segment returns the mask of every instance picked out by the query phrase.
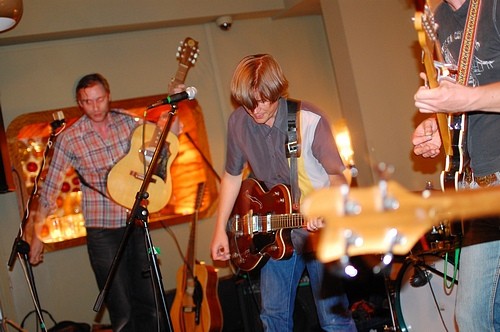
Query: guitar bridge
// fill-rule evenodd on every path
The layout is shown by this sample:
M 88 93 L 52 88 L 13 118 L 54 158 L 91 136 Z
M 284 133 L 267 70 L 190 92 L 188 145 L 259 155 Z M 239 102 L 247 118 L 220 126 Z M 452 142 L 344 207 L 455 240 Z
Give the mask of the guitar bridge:
M 142 181 L 143 179 L 144 181 L 144 174 L 139 173 L 135 171 L 130 171 L 130 173 L 129 174 L 135 178 Z M 151 179 L 150 183 L 156 183 L 156 179 L 152 178 Z
M 183 312 L 185 313 L 189 313 L 194 312 L 196 307 L 194 306 L 183 306 Z

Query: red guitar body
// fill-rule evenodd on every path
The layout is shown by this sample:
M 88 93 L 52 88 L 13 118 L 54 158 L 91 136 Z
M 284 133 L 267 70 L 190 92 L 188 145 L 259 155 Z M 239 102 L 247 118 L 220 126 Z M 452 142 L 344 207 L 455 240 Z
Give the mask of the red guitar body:
M 249 271 L 261 267 L 271 258 L 277 260 L 289 258 L 293 252 L 293 247 L 291 243 L 291 231 L 295 228 L 303 227 L 303 220 L 300 214 L 292 213 L 292 205 L 290 192 L 287 186 L 280 184 L 276 185 L 270 191 L 265 191 L 255 179 L 247 179 L 242 182 L 240 191 L 227 226 L 227 231 L 232 263 L 243 271 Z

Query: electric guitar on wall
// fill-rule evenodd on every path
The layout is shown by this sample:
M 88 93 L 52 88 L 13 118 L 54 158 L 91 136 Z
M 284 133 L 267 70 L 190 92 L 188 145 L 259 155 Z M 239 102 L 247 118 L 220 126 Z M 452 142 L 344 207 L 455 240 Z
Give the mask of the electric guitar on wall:
M 437 113 L 437 122 L 441 136 L 442 144 L 446 157 L 445 167 L 441 174 L 441 187 L 443 191 L 448 190 L 454 190 L 458 189 L 458 183 L 468 163 L 468 158 L 466 150 L 466 114 L 449 114 Z M 456 66 L 445 65 L 441 52 L 440 44 L 438 40 L 436 31 L 437 25 L 434 20 L 433 14 L 426 0 L 421 11 L 417 11 L 414 18 L 414 24 L 417 31 L 418 39 L 420 45 L 422 49 L 422 59 L 427 77 L 427 82 L 430 88 L 437 88 L 441 79 L 450 79 L 454 80 L 457 76 L 457 70 Z
M 261 267 L 271 258 L 277 260 L 289 258 L 293 252 L 293 247 L 291 241 L 291 231 L 295 228 L 305 227 L 305 222 L 301 214 L 292 212 L 292 203 L 290 189 L 282 184 L 278 184 L 266 192 L 256 180 L 250 178 L 243 181 L 230 218 L 227 224 L 226 232 L 228 237 L 232 263 L 243 271 L 249 271 Z
M 161 114 L 157 124 L 146 123 L 136 128 L 132 134 L 130 151 L 111 169 L 108 175 L 107 188 L 110 197 L 117 203 L 129 209 L 133 207 L 137 192 L 140 190 L 145 173 L 155 151 L 165 123 L 170 115 L 169 109 Z M 147 206 L 150 213 L 156 212 L 162 209 L 169 201 L 172 193 L 172 182 L 170 174 L 170 167 L 178 152 L 179 142 L 177 136 L 171 132 L 169 132 L 157 167 L 147 188 L 149 196 Z M 185 82 L 188 70 L 195 64 L 199 54 L 198 42 L 188 37 L 179 46 L 176 56 L 179 63 L 177 71 L 171 83 L 177 85 Z
M 199 183 L 197 193 L 194 215 L 192 222 L 187 254 L 186 255 L 185 264 L 178 270 L 177 277 L 177 285 L 176 292 L 170 313 L 173 327 L 175 332 L 212 332 L 221 331 L 223 323 L 222 312 L 218 297 L 218 280 L 216 270 L 211 266 L 205 265 L 195 260 L 195 243 L 196 227 L 198 212 L 202 204 L 202 200 L 204 192 L 205 183 Z

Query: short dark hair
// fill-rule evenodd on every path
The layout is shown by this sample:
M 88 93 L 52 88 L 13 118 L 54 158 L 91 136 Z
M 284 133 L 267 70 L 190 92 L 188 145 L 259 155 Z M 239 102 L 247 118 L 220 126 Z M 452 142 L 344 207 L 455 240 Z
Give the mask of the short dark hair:
M 78 99 L 78 92 L 82 89 L 92 86 L 96 84 L 101 84 L 109 95 L 110 89 L 109 84 L 105 77 L 98 73 L 92 73 L 94 74 L 89 74 L 82 77 L 78 82 L 75 89 L 75 98 Z

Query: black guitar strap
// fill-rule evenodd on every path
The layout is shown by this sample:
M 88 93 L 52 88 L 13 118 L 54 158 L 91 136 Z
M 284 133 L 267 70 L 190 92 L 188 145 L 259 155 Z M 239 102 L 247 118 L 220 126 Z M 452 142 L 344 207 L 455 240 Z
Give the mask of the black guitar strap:
M 299 211 L 300 201 L 300 191 L 298 183 L 298 177 L 297 158 L 300 157 L 301 150 L 300 141 L 300 123 L 299 119 L 300 101 L 292 99 L 287 99 L 287 107 L 288 111 L 287 120 L 287 130 L 286 153 L 287 156 L 290 160 L 290 175 L 291 183 L 292 205 L 293 211 Z
M 88 183 L 82 175 L 76 170 L 75 171 L 80 181 L 80 184 L 86 186 L 92 190 L 96 191 L 98 193 L 104 197 L 108 199 L 112 199 L 110 197 L 94 186 Z

